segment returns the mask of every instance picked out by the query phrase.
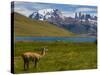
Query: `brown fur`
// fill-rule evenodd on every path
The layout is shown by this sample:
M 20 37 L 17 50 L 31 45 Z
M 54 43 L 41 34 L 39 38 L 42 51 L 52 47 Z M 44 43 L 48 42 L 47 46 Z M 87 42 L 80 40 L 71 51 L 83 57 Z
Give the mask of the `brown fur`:
M 22 54 L 22 56 L 24 63 L 24 70 L 28 69 L 27 70 L 29 69 L 29 64 L 30 60 L 35 64 L 34 67 L 36 68 L 39 60 L 41 57 L 45 55 L 45 50 L 48 50 L 44 48 L 43 47 L 41 54 L 34 52 L 26 52 Z

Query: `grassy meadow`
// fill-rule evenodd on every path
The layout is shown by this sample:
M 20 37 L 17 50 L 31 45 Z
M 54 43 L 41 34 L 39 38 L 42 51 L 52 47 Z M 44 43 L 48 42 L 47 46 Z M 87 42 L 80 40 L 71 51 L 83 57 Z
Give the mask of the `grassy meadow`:
M 21 41 L 19 42 L 15 42 L 14 57 L 14 73 L 27 73 L 42 72 L 59 71 L 75 70 L 88 69 L 93 69 L 97 68 L 97 48 L 95 43 L 79 43 L 63 42 L 33 42 L 25 41 L 27 42 Z M 39 51 L 35 49 L 37 48 L 44 47 L 44 46 L 48 46 L 48 51 L 45 56 L 40 59 L 38 66 L 38 68 L 34 68 L 32 62 L 30 62 L 30 69 L 28 71 L 24 71 L 23 68 L 23 61 L 21 57 L 21 54 L 28 51 L 32 51 L 33 53 L 33 51 L 37 52 Z

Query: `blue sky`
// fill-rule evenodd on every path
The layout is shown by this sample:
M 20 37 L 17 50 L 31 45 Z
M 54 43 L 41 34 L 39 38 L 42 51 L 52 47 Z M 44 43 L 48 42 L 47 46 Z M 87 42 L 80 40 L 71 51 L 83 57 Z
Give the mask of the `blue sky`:
M 62 11 L 62 13 L 66 16 L 74 16 L 75 12 L 81 12 L 86 14 L 87 13 L 91 14 L 92 15 L 97 15 L 97 7 L 95 6 L 87 6 L 83 5 L 85 6 L 78 5 L 74 5 L 62 4 L 58 4 L 44 3 L 28 2 L 25 2 L 17 1 L 13 3 L 15 4 L 14 7 L 15 11 L 25 15 L 28 16 L 34 11 L 42 9 L 50 9 L 48 8 L 55 9 L 60 9 L 58 10 Z

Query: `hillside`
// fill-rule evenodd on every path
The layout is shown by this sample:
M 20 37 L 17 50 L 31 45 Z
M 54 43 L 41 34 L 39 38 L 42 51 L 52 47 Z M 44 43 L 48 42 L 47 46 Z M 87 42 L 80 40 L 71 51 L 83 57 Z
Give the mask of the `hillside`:
M 58 37 L 63 37 L 70 36 L 74 36 L 74 34 L 68 31 L 58 27 L 49 23 L 45 21 L 39 21 L 28 18 L 20 14 L 16 13 L 11 14 L 13 15 L 14 14 L 14 30 L 15 36 L 42 36 L 40 37 L 44 36 L 47 37 L 45 36 L 49 37 L 53 37 L 51 36 Z

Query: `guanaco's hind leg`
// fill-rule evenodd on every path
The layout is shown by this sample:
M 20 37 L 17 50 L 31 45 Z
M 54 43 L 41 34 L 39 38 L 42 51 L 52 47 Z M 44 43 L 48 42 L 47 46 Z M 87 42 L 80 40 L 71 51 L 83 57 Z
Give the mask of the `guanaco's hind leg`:
M 24 70 L 28 70 L 29 68 L 29 59 L 27 58 L 23 58 L 24 62 Z
M 25 64 L 26 65 L 24 60 L 24 70 L 26 70 Z
M 39 59 L 35 58 L 35 68 L 37 68 Z
M 25 59 L 23 59 L 24 61 L 24 70 L 28 69 L 27 68 L 26 66 L 27 64 L 27 63 Z
M 29 60 L 26 65 L 27 65 L 27 70 L 29 70 Z

